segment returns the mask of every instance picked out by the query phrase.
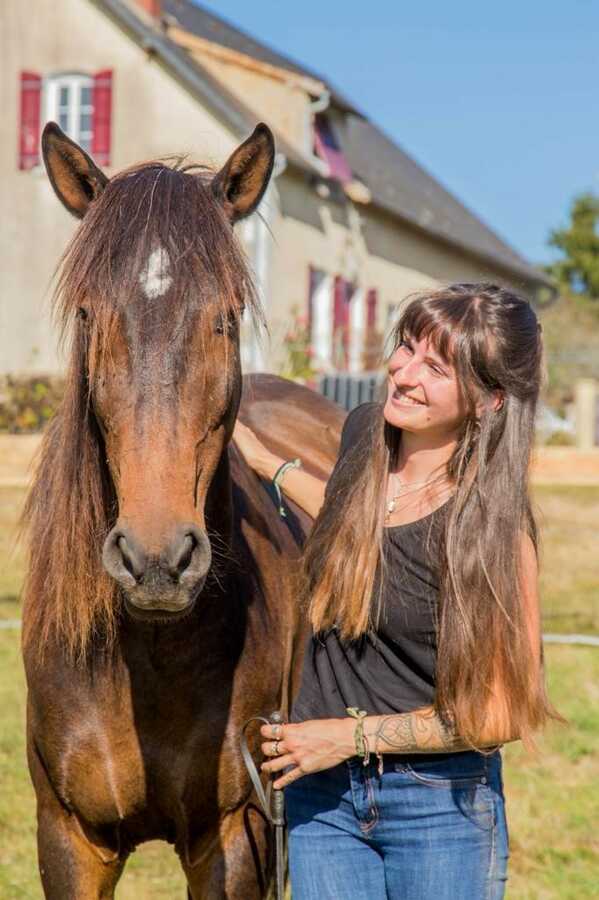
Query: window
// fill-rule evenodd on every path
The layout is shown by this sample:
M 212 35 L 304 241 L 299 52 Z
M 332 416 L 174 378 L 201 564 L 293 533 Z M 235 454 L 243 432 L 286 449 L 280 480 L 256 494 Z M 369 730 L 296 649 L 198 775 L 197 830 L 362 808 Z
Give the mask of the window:
M 330 178 L 336 179 L 344 184 L 352 180 L 352 172 L 330 122 L 327 116 L 316 114 L 314 121 L 314 153 L 327 164 Z
M 79 74 L 53 76 L 45 80 L 45 117 L 48 121 L 52 120 L 57 122 L 63 131 L 87 151 L 91 153 L 93 118 L 93 77 Z
M 32 169 L 40 163 L 40 137 L 43 126 L 47 121 L 56 121 L 63 131 L 94 157 L 98 165 L 110 165 L 112 90 L 112 73 L 109 69 L 92 74 L 81 73 L 58 73 L 44 76 L 31 72 L 21 72 L 21 114 L 19 144 L 19 169 Z

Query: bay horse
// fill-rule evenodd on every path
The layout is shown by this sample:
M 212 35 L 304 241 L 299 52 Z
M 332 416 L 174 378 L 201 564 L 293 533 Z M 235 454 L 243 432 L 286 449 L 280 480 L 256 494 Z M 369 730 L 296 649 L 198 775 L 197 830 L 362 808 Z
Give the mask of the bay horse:
M 300 454 L 308 471 L 326 478 L 335 458 L 344 413 L 312 391 L 273 376 L 241 377 L 239 327 L 244 306 L 259 326 L 263 316 L 233 224 L 257 209 L 273 168 L 274 140 L 262 123 L 218 171 L 163 162 L 144 163 L 108 179 L 83 149 L 50 122 L 43 133 L 43 157 L 52 186 L 65 207 L 82 221 L 64 255 L 55 296 L 55 312 L 71 342 L 65 399 L 46 433 L 23 517 L 29 540 L 29 563 L 24 592 L 23 647 L 28 690 L 27 721 L 28 762 L 37 800 L 39 870 L 46 899 L 111 898 L 128 856 L 142 842 L 158 838 L 175 844 L 192 900 L 252 900 L 267 895 L 269 840 L 265 821 L 253 803 L 252 789 L 238 749 L 242 725 L 251 715 L 286 709 L 295 686 L 305 626 L 293 592 L 297 562 L 310 520 L 295 506 L 290 530 L 265 489 L 230 440 L 237 412 L 272 449 L 288 458 Z M 257 729 L 250 743 L 256 753 L 260 740 Z

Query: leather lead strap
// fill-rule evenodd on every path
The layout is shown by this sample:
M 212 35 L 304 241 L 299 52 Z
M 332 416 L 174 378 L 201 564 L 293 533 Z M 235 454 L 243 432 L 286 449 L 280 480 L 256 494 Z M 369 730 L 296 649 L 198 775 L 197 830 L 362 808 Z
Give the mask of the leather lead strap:
M 284 900 L 285 880 L 284 838 L 285 819 L 284 810 L 284 790 L 273 790 L 271 778 L 265 790 L 247 742 L 246 730 L 250 724 L 257 722 L 268 725 L 282 723 L 281 713 L 273 713 L 270 719 L 260 716 L 251 717 L 243 726 L 240 741 L 242 757 L 264 815 L 274 831 L 275 845 L 276 900 Z

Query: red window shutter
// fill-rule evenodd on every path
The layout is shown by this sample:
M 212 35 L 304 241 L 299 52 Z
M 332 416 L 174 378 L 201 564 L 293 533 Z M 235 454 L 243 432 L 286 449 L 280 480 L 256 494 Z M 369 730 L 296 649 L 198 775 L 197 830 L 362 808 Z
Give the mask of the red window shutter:
M 110 165 L 111 149 L 111 122 L 112 100 L 112 70 L 103 70 L 95 74 L 93 78 L 93 118 L 91 151 L 95 161 L 100 165 Z
M 366 322 L 367 331 L 372 331 L 376 330 L 378 293 L 376 289 L 369 289 L 367 293 L 366 304 L 367 321 Z
M 333 331 L 334 344 L 337 349 L 335 363 L 339 368 L 346 368 L 348 360 L 349 330 L 351 286 L 342 276 L 336 276 L 334 283 Z
M 20 77 L 20 120 L 19 143 L 19 170 L 28 170 L 36 166 L 39 162 L 41 95 L 42 78 L 39 74 L 22 70 Z
M 340 276 L 335 276 L 334 285 L 334 303 L 333 326 L 334 331 L 345 326 L 347 319 L 348 308 L 346 302 L 346 284 L 344 279 Z

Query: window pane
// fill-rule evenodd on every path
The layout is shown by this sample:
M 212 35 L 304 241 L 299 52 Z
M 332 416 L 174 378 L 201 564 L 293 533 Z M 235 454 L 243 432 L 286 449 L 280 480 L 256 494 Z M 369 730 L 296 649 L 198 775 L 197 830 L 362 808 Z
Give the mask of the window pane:
M 92 101 L 92 91 L 90 86 L 82 86 L 81 89 L 80 101 L 82 106 L 90 106 Z
M 90 113 L 82 113 L 80 116 L 80 123 L 79 128 L 81 133 L 90 132 L 92 127 L 92 117 Z
M 68 106 L 69 102 L 69 86 L 61 86 L 59 92 L 59 106 L 64 107 Z
M 59 125 L 64 132 L 68 131 L 69 123 L 69 117 L 67 111 L 60 111 L 58 116 L 59 120 Z

